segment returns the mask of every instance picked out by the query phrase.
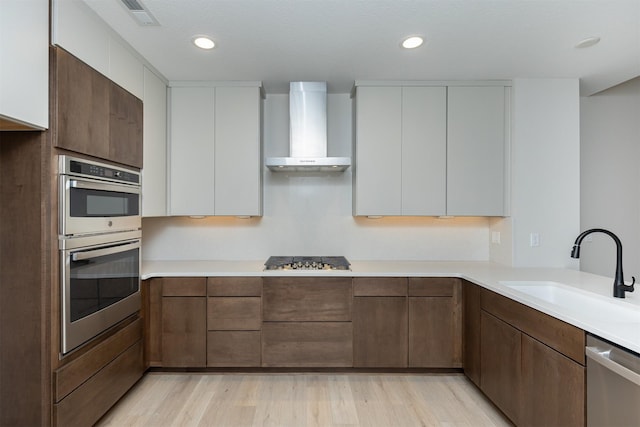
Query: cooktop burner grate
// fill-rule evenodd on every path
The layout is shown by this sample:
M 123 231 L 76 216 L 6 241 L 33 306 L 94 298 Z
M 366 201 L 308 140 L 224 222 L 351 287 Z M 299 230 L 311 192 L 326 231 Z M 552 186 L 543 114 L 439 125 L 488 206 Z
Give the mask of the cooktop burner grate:
M 344 256 L 271 256 L 265 263 L 265 270 L 350 270 L 350 264 Z

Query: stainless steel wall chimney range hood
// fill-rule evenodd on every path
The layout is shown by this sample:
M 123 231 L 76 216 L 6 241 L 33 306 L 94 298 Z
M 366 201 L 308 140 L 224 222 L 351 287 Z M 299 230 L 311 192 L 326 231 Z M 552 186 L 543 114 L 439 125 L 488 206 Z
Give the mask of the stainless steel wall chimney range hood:
M 327 157 L 327 82 L 291 82 L 289 98 L 290 122 L 290 157 L 271 157 L 266 159 L 266 165 L 272 172 L 342 172 L 350 166 L 351 162 L 349 157 Z

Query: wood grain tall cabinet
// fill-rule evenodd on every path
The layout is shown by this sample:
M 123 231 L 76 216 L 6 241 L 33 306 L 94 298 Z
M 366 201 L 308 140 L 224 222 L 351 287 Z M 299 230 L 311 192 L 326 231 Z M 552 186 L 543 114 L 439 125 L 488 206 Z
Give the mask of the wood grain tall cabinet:
M 46 131 L 0 132 L 0 426 L 93 425 L 144 373 L 141 319 L 133 316 L 87 343 L 83 347 L 62 357 L 60 341 L 60 263 L 58 247 L 58 201 L 57 156 L 61 153 L 94 157 L 131 166 L 142 166 L 141 101 L 60 48 L 51 47 L 49 60 L 50 96 L 50 129 Z

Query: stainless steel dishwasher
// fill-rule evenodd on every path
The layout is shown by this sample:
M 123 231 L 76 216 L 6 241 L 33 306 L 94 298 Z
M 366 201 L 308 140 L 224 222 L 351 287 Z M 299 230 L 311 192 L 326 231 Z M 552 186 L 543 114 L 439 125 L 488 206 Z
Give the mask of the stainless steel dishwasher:
M 587 425 L 591 427 L 640 426 L 640 354 L 628 350 L 594 336 L 588 334 L 586 351 L 587 361 Z

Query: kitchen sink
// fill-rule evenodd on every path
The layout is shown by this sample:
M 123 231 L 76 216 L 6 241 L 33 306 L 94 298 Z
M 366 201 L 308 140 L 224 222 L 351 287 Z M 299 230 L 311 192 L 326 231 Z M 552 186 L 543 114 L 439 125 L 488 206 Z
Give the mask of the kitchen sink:
M 558 282 L 548 281 L 502 281 L 498 283 L 515 291 L 560 307 L 569 313 L 575 313 L 588 314 L 590 318 L 611 322 L 623 322 L 640 323 L 640 309 L 633 305 L 620 301 L 613 301 L 604 296 L 602 296 L 568 286 Z

